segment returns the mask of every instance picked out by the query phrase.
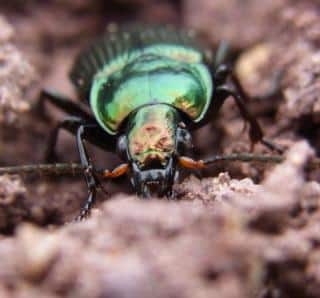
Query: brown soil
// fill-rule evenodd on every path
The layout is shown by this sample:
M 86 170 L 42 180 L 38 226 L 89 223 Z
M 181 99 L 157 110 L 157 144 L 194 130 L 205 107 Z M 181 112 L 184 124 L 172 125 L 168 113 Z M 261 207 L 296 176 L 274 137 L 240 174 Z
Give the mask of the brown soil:
M 71 64 L 76 53 L 111 22 L 132 22 L 137 21 L 171 23 L 197 28 L 214 50 L 221 39 L 228 39 L 235 50 L 241 53 L 236 61 L 235 69 L 245 89 L 253 98 L 248 104 L 263 126 L 266 136 L 286 148 L 286 160 L 278 166 L 259 164 L 223 163 L 201 173 L 186 174 L 185 180 L 175 186 L 177 200 L 156 199 L 143 201 L 133 196 L 131 187 L 127 179 L 105 185 L 110 195 L 101 194 L 91 217 L 80 223 L 68 223 L 77 215 L 87 193 L 82 177 L 40 178 L 0 176 L 0 297 L 238 297 L 277 298 L 320 297 L 320 170 L 306 168 L 307 162 L 320 154 L 320 17 L 320 8 L 317 0 L 242 1 L 198 0 L 161 1 L 133 0 L 94 1 L 80 0 L 16 1 L 0 4 L 0 166 L 37 163 L 42 160 L 49 131 L 63 115 L 48 104 L 49 119 L 44 120 L 31 110 L 42 87 L 49 87 L 76 98 L 67 76 Z M 217 119 L 194 135 L 195 155 L 202 158 L 217 153 L 246 152 L 250 149 L 247 133 L 242 131 L 244 124 L 232 100 L 226 103 Z M 77 161 L 74 138 L 62 133 L 59 142 L 59 160 L 64 161 Z M 90 151 L 95 163 L 102 167 L 113 168 L 119 161 L 116 157 L 91 147 Z M 271 87 L 275 77 L 280 77 L 280 90 L 273 98 L 261 99 Z M 260 153 L 269 151 L 259 144 L 254 150 Z

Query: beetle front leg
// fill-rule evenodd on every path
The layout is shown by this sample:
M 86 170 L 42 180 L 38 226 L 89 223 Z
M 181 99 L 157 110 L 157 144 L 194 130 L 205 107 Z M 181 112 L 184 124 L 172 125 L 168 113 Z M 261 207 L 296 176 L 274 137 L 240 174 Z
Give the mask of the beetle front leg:
M 61 129 L 66 130 L 70 132 L 75 134 L 79 126 L 83 124 L 84 120 L 80 118 L 76 117 L 68 117 L 56 125 L 51 132 L 48 139 L 47 144 L 46 150 L 44 156 L 44 161 L 47 162 L 56 162 L 57 160 L 56 151 L 56 147 L 58 139 L 58 136 Z
M 80 162 L 84 169 L 84 175 L 88 190 L 88 197 L 83 207 L 82 207 L 79 215 L 76 219 L 76 221 L 82 220 L 88 216 L 92 207 L 95 202 L 97 189 L 98 187 L 103 189 L 100 182 L 96 176 L 96 172 L 92 163 L 89 157 L 83 140 L 87 137 L 85 132 L 90 132 L 92 128 L 94 128 L 96 124 L 84 124 L 79 126 L 76 135 L 77 145 L 80 157 Z M 120 165 L 111 171 L 107 170 L 104 171 L 102 177 L 105 178 L 117 178 L 125 174 L 129 170 L 129 165 L 126 163 Z
M 104 190 L 94 174 L 94 170 L 93 166 L 92 166 L 89 161 L 89 165 L 84 173 L 88 187 L 88 198 L 85 203 L 85 205 L 81 208 L 80 215 L 74 220 L 79 221 L 85 218 L 89 215 L 91 209 L 95 201 L 96 195 L 96 190 L 99 186 L 102 190 Z M 106 170 L 103 171 L 102 176 L 104 178 L 117 178 L 123 175 L 127 172 L 129 168 L 129 164 L 125 163 L 118 166 L 113 170 L 112 171 Z
M 88 190 L 88 197 L 86 201 L 84 206 L 82 207 L 79 215 L 76 219 L 76 221 L 80 221 L 88 216 L 96 198 L 96 191 L 100 183 L 95 175 L 93 165 L 91 161 L 88 156 L 87 151 L 84 144 L 85 130 L 93 125 L 80 125 L 77 131 L 76 137 L 78 150 L 79 152 L 81 165 L 85 168 L 84 175 Z

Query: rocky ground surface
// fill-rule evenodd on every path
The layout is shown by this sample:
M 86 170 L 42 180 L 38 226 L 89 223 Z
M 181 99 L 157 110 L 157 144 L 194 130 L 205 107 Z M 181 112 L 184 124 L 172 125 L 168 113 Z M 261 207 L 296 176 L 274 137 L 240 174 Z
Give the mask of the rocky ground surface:
M 0 297 L 212 297 L 227 298 L 236 297 L 275 298 L 320 297 L 320 170 L 308 165 L 320 154 L 320 20 L 320 8 L 317 0 L 233 1 L 185 0 L 176 1 L 118 0 L 108 1 L 67 0 L 25 1 L 13 1 L 0 5 L 0 157 L 0 166 L 36 163 L 42 161 L 49 130 L 64 115 L 47 105 L 51 118 L 44 120 L 32 110 L 42 87 L 54 88 L 76 98 L 66 75 L 74 56 L 84 44 L 104 30 L 107 23 L 137 21 L 172 23 L 196 28 L 212 48 L 216 47 L 220 40 L 228 38 L 237 57 L 234 68 L 245 89 L 254 98 L 247 103 L 263 125 L 265 134 L 286 149 L 286 160 L 278 165 L 263 165 L 256 163 L 221 163 L 199 175 L 194 173 L 175 186 L 177 201 L 157 200 L 142 201 L 133 196 L 127 180 L 105 185 L 111 195 L 100 194 L 96 207 L 88 220 L 77 223 L 69 223 L 77 214 L 86 194 L 82 179 L 66 177 L 53 179 L 36 177 L 0 176 Z M 194 135 L 195 155 L 201 157 L 216 153 L 245 152 L 249 150 L 247 133 L 243 131 L 243 122 L 231 99 L 226 103 L 217 119 Z M 74 138 L 62 133 L 59 143 L 59 157 L 61 161 L 77 161 Z M 94 148 L 89 148 L 95 163 L 103 167 L 117 165 L 117 159 Z M 278 92 L 268 99 L 263 96 L 273 87 L 276 77 L 279 82 Z M 254 151 L 264 153 L 269 151 L 258 144 Z

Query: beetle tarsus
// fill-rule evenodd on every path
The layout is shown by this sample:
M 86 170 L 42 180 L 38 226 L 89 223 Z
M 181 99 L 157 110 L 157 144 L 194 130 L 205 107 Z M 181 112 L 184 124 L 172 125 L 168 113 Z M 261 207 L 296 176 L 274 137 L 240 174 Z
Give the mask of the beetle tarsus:
M 75 219 L 75 221 L 81 221 L 85 219 L 90 215 L 91 209 L 94 204 L 96 196 L 96 189 L 94 186 L 93 188 L 89 190 L 88 198 L 87 199 L 85 205 L 81 208 L 80 213 Z

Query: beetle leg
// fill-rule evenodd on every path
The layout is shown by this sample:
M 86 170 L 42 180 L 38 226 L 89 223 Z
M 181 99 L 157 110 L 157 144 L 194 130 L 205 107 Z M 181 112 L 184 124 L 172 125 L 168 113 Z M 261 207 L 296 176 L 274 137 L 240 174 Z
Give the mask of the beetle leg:
M 77 131 L 76 137 L 78 150 L 79 152 L 81 165 L 85 168 L 84 175 L 88 190 L 88 197 L 86 201 L 84 206 L 82 207 L 79 216 L 75 219 L 78 221 L 83 219 L 88 216 L 96 198 L 96 191 L 100 183 L 95 175 L 93 166 L 91 161 L 88 156 L 87 151 L 84 144 L 85 133 L 87 128 L 91 127 L 93 125 L 80 125 Z
M 72 117 L 67 119 L 66 119 L 59 124 L 53 132 L 49 141 L 49 144 L 47 152 L 47 157 L 52 157 L 54 154 L 54 146 L 57 140 L 58 132 L 61 128 L 65 129 L 74 134 L 76 134 L 77 147 L 79 152 L 81 165 L 84 169 L 84 174 L 86 182 L 88 189 L 88 197 L 85 204 L 81 209 L 80 215 L 75 220 L 80 220 L 86 217 L 89 213 L 91 208 L 94 203 L 96 195 L 96 189 L 101 186 L 94 172 L 93 166 L 88 156 L 84 143 L 84 138 L 87 137 L 86 132 L 91 131 L 96 128 L 96 124 L 87 124 L 80 118 Z
M 55 106 L 66 113 L 71 115 L 80 117 L 87 120 L 91 120 L 95 119 L 85 110 L 85 107 L 73 101 L 65 96 L 60 94 L 60 93 L 53 91 L 46 90 L 42 90 L 39 96 L 39 99 L 35 107 L 36 112 L 41 116 L 44 118 L 48 118 L 47 113 L 46 115 L 44 106 L 46 101 L 48 101 Z
M 80 118 L 76 117 L 69 117 L 58 123 L 50 133 L 45 153 L 44 158 L 45 162 L 53 162 L 57 160 L 57 158 L 55 150 L 58 138 L 59 131 L 62 129 L 69 131 L 75 134 L 79 126 L 83 124 L 84 121 Z
M 87 140 L 91 143 L 105 150 L 112 152 L 115 150 L 116 138 L 112 136 L 106 134 L 106 132 L 99 126 L 94 117 L 87 112 L 84 107 L 77 103 L 58 93 L 51 91 L 43 90 L 40 95 L 38 102 L 35 108 L 38 113 L 46 118 L 44 106 L 46 100 L 48 101 L 61 110 L 71 115 L 71 117 L 63 121 L 56 126 L 52 132 L 49 138 L 49 143 L 47 147 L 46 154 L 46 161 L 52 161 L 55 157 L 54 149 L 57 139 L 60 128 L 66 129 L 66 130 L 75 135 L 78 128 L 80 124 L 86 123 L 95 124 L 95 127 L 92 126 L 91 133 L 87 135 Z M 74 119 L 75 121 L 70 120 Z
M 88 189 L 88 197 L 84 205 L 81 209 L 80 214 L 75 220 L 81 220 L 85 218 L 89 213 L 91 208 L 95 201 L 97 187 L 99 187 L 106 193 L 102 187 L 96 176 L 93 166 L 88 156 L 87 151 L 84 144 L 84 139 L 89 137 L 88 135 L 92 136 L 94 132 L 98 128 L 96 124 L 85 123 L 85 120 L 75 117 L 70 117 L 59 123 L 53 131 L 50 137 L 47 149 L 46 154 L 47 159 L 54 157 L 55 153 L 54 149 L 57 141 L 58 133 L 60 129 L 64 129 L 76 135 L 77 145 L 80 157 L 81 165 L 84 169 L 84 174 L 86 182 Z M 116 168 L 112 171 L 105 170 L 103 173 L 103 177 L 112 178 L 116 178 L 123 175 L 127 172 L 129 168 L 128 164 L 122 164 Z
M 274 150 L 280 153 L 283 153 L 283 150 L 269 140 L 265 139 L 262 129 L 257 120 L 250 112 L 245 103 L 243 99 L 244 97 L 247 98 L 245 94 L 242 89 L 238 89 L 236 85 L 235 89 L 227 85 L 223 85 L 216 88 L 216 95 L 218 98 L 219 102 L 222 102 L 231 95 L 233 97 L 240 111 L 242 117 L 248 122 L 250 126 L 249 131 L 249 135 L 252 145 L 257 144 L 255 143 L 260 142 L 267 147 L 272 150 Z
M 63 129 L 69 132 L 75 136 L 80 125 L 86 124 L 89 125 L 86 130 L 90 130 L 90 134 L 89 131 L 86 136 L 86 140 L 95 145 L 104 149 L 108 151 L 113 151 L 115 140 L 112 136 L 106 135 L 106 133 L 100 128 L 98 124 L 94 123 L 90 123 L 83 119 L 78 117 L 69 116 L 65 119 L 57 124 L 51 132 L 49 136 L 48 142 L 44 157 L 45 162 L 53 162 L 57 160 L 55 150 L 58 138 L 59 130 Z
M 250 100 L 248 99 L 259 100 L 266 100 L 275 97 L 275 96 L 280 94 L 281 88 L 281 87 L 280 83 L 283 76 L 283 71 L 278 71 L 271 80 L 272 80 L 270 89 L 264 94 L 256 96 L 249 96 L 242 86 L 239 79 L 234 73 L 230 72 L 230 76 L 231 80 L 232 83 L 245 101 Z
M 249 133 L 250 139 L 252 143 L 256 143 L 260 141 L 263 137 L 263 133 L 261 128 L 255 117 L 252 115 L 246 106 L 245 102 L 243 100 L 242 96 L 238 93 L 230 88 L 230 87 L 226 85 L 223 85 L 218 87 L 216 91 L 219 98 L 223 100 L 231 96 L 233 97 L 240 111 L 241 116 L 247 121 L 249 122 L 250 126 Z
M 96 187 L 94 187 L 88 191 L 88 197 L 85 203 L 81 209 L 80 214 L 76 217 L 74 221 L 80 221 L 86 218 L 89 214 L 94 203 L 96 199 Z
M 265 94 L 261 96 L 255 97 L 254 99 L 258 100 L 267 99 L 272 97 L 278 94 L 280 90 L 280 81 L 283 75 L 283 72 L 278 72 L 274 77 L 271 89 Z M 250 97 L 243 88 L 237 76 L 230 72 L 231 83 L 233 84 L 235 92 L 233 92 L 238 94 L 238 98 L 243 99 L 241 103 L 248 102 L 249 102 L 251 98 Z M 262 135 L 262 138 L 258 141 L 268 148 L 282 154 L 284 151 L 281 147 L 274 143 L 270 140 L 265 138 Z M 244 117 L 244 119 L 248 121 L 251 126 L 251 122 L 252 123 L 248 118 Z M 233 95 L 232 95 L 235 99 L 237 102 L 237 98 Z M 251 112 L 247 109 L 248 115 Z M 251 113 L 251 118 L 256 118 L 252 116 L 252 114 Z M 255 122 L 260 126 L 257 121 Z M 252 129 L 256 129 L 253 126 Z M 246 109 L 246 106 L 243 107 Z M 261 126 L 260 129 L 261 131 Z
M 88 189 L 88 197 L 85 204 L 82 208 L 80 214 L 75 220 L 80 220 L 84 218 L 88 215 L 93 204 L 95 200 L 97 187 L 101 185 L 100 184 L 96 176 L 95 177 L 93 166 L 89 158 L 84 144 L 85 130 L 91 128 L 95 128 L 95 124 L 85 124 L 84 120 L 79 118 L 73 117 L 64 120 L 57 126 L 51 135 L 47 152 L 47 158 L 52 158 L 54 154 L 54 149 L 57 139 L 58 133 L 61 128 L 65 129 L 77 135 L 76 136 L 77 145 L 80 157 L 81 165 L 84 169 L 84 174 L 86 182 Z
M 117 138 L 113 136 L 107 134 L 99 125 L 93 116 L 88 112 L 87 112 L 85 107 L 79 103 L 77 103 L 66 97 L 58 93 L 51 91 L 43 90 L 40 95 L 39 100 L 35 108 L 39 113 L 41 115 L 45 115 L 44 105 L 46 100 L 61 110 L 71 115 L 74 119 L 78 118 L 82 123 L 86 123 L 95 124 L 95 126 L 92 125 L 90 135 L 88 132 L 86 139 L 91 143 L 107 151 L 114 152 L 116 144 Z M 76 131 L 79 125 L 72 125 L 66 124 L 66 129 L 73 134 L 76 134 Z M 55 129 L 59 130 L 58 128 Z M 51 138 L 54 139 L 54 137 Z
M 227 79 L 230 75 L 232 71 L 231 70 L 230 66 L 226 64 L 222 64 L 218 66 L 214 73 L 215 83 L 218 86 L 223 85 L 226 81 Z
M 226 41 L 222 41 L 219 45 L 216 52 L 213 63 L 213 66 L 215 73 L 219 67 L 224 64 L 226 59 L 228 56 L 230 51 L 230 47 L 228 42 Z
M 116 137 L 109 135 L 97 124 L 95 120 L 89 121 L 80 117 L 73 116 L 69 116 L 64 120 L 56 125 L 50 134 L 47 147 L 45 154 L 45 162 L 49 162 L 56 161 L 55 158 L 56 158 L 55 149 L 59 132 L 62 129 L 66 130 L 72 134 L 75 135 L 79 126 L 83 124 L 91 124 L 87 129 L 91 132 L 86 134 L 86 140 L 95 145 L 107 151 L 111 152 L 115 152 L 116 142 L 117 141 Z

